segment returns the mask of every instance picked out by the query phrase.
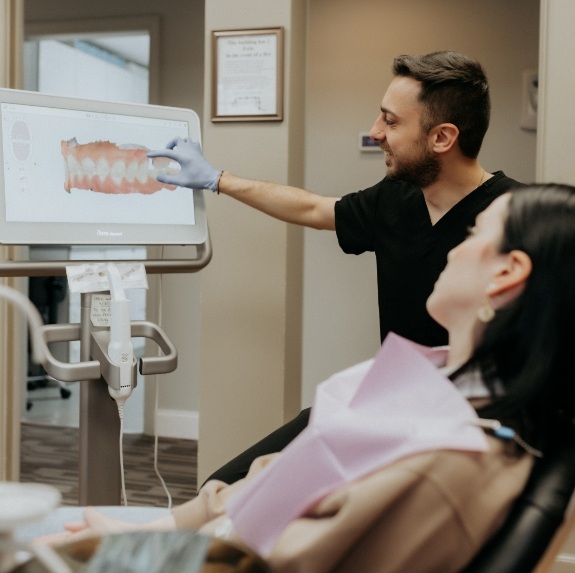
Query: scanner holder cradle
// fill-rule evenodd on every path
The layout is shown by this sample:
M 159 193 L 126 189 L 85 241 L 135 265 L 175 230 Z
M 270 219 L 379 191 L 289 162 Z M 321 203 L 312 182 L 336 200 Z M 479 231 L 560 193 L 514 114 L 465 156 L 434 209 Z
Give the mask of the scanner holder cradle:
M 120 460 L 117 438 L 120 431 L 120 424 L 116 402 L 109 396 L 108 387 L 120 390 L 120 367 L 115 365 L 109 356 L 110 328 L 93 325 L 90 316 L 92 293 L 81 293 L 81 323 L 59 324 L 50 324 L 41 326 L 42 336 L 48 349 L 41 363 L 49 375 L 64 382 L 82 382 L 80 395 L 79 456 L 79 485 L 78 489 L 79 505 L 119 505 L 121 501 L 121 483 Z M 143 375 L 167 374 L 176 370 L 178 358 L 176 349 L 162 328 L 148 320 L 130 321 L 130 337 L 151 339 L 163 352 L 155 356 L 146 356 L 132 360 L 131 383 L 135 388 L 137 370 Z M 80 361 L 73 363 L 62 362 L 55 358 L 49 349 L 51 343 L 80 341 Z
M 110 339 L 110 330 L 92 330 L 90 338 L 90 352 L 91 360 L 75 363 L 67 363 L 57 360 L 51 353 L 46 356 L 43 366 L 51 376 L 64 382 L 76 382 L 82 380 L 92 380 L 103 378 L 107 384 L 116 390 L 120 390 L 120 367 L 112 363 L 107 351 Z M 132 359 L 132 373 L 133 387 L 136 387 L 136 372 L 145 375 L 165 374 L 175 371 L 177 367 L 177 350 L 165 333 L 158 325 L 148 321 L 131 321 L 131 336 L 152 339 L 165 354 L 157 356 L 142 357 L 138 360 Z M 81 340 L 81 324 L 56 324 L 42 326 L 43 337 L 47 344 L 61 342 L 69 342 Z

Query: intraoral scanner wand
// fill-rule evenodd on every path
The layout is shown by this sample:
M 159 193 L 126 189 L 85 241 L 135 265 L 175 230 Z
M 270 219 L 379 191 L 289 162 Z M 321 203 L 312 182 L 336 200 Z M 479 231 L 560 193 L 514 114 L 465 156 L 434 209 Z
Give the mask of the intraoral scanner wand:
M 130 301 L 126 297 L 121 282 L 120 272 L 114 264 L 107 264 L 107 274 L 110 288 L 111 300 L 110 337 L 108 352 L 111 363 L 120 368 L 120 389 L 116 390 L 109 385 L 108 389 L 110 394 L 117 402 L 120 407 L 131 394 L 133 385 L 132 376 L 133 348 L 131 341 Z
M 119 443 L 120 457 L 121 485 L 124 505 L 128 506 L 125 482 L 122 446 L 122 441 L 124 422 L 124 406 L 125 402 L 132 392 L 133 383 L 132 376 L 133 348 L 131 341 L 130 301 L 126 298 L 119 270 L 115 264 L 107 264 L 107 274 L 111 296 L 110 339 L 108 347 L 108 355 L 111 363 L 119 368 L 120 374 L 120 388 L 116 389 L 108 385 L 109 394 L 114 398 L 117 404 L 120 421 L 120 439 Z

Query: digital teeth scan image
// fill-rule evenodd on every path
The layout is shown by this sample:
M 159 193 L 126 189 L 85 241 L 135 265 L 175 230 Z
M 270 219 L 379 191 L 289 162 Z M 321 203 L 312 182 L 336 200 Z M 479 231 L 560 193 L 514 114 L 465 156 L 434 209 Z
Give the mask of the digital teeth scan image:
M 158 174 L 174 174 L 178 172 L 177 168 L 170 168 L 171 160 L 164 158 L 158 158 L 148 159 L 147 152 L 151 150 L 144 146 L 136 144 L 122 144 L 118 145 L 109 141 L 98 141 L 81 144 L 74 138 L 61 142 L 61 148 L 65 169 L 64 189 L 69 193 L 74 188 L 102 193 L 119 194 L 131 193 L 152 194 L 162 189 L 175 190 L 176 186 L 158 182 L 156 178 Z

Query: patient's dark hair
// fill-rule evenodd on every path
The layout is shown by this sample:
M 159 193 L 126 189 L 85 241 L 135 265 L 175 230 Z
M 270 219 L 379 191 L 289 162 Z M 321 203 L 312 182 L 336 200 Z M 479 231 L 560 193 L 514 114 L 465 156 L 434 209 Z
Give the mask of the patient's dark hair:
M 520 296 L 510 306 L 497 311 L 495 318 L 487 326 L 482 340 L 475 353 L 474 362 L 482 367 L 490 384 L 494 387 L 489 365 L 494 366 L 495 375 L 503 384 L 505 395 L 497 399 L 484 413 L 495 416 L 527 414 L 536 434 L 541 437 L 557 420 L 562 419 L 571 424 L 575 410 L 575 186 L 548 184 L 514 189 L 511 196 L 501 246 L 501 252 L 520 250 L 528 254 L 532 262 L 532 271 Z
M 441 51 L 420 56 L 400 55 L 394 59 L 393 72 L 395 76 L 409 77 L 419 81 L 422 87 L 419 99 L 426 107 L 422 119 L 422 129 L 426 133 L 435 126 L 442 123 L 453 123 L 459 130 L 459 146 L 464 156 L 475 159 L 478 155 L 489 124 L 491 104 L 488 83 L 484 70 L 477 61 L 457 52 L 449 51 Z

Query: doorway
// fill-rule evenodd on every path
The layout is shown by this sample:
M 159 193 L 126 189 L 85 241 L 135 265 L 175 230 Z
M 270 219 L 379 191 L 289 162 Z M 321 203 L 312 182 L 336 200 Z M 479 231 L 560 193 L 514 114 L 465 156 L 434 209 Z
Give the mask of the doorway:
M 24 49 L 24 89 L 71 97 L 146 104 L 154 92 L 150 82 L 150 69 L 153 29 L 120 30 L 120 23 L 110 20 L 103 31 L 75 32 L 74 28 L 81 30 L 85 26 L 80 23 L 67 22 L 68 32 L 51 33 L 47 30 L 27 34 Z M 66 384 L 50 379 L 43 370 L 37 371 L 36 365 L 30 365 L 27 382 L 27 407 L 21 422 L 47 425 L 79 427 L 79 387 L 76 383 Z M 30 293 L 37 295 L 35 302 L 45 318 L 50 317 L 50 322 L 67 322 L 76 323 L 80 321 L 80 294 L 70 294 L 65 284 L 62 297 L 52 297 L 48 291 L 56 282 L 61 288 L 62 277 L 32 277 L 30 281 Z M 30 258 L 34 260 L 51 259 L 75 260 L 104 259 L 146 259 L 146 247 L 48 247 L 36 246 L 30 248 Z M 144 379 L 139 375 L 136 387 L 125 408 L 124 431 L 128 433 L 142 433 L 144 428 Z M 146 291 L 139 289 L 125 291 L 131 302 L 131 319 L 143 321 L 146 317 Z M 79 341 L 68 343 L 61 343 L 52 351 L 61 361 L 78 362 L 80 354 Z M 137 358 L 144 353 L 144 339 L 134 339 L 134 353 Z

